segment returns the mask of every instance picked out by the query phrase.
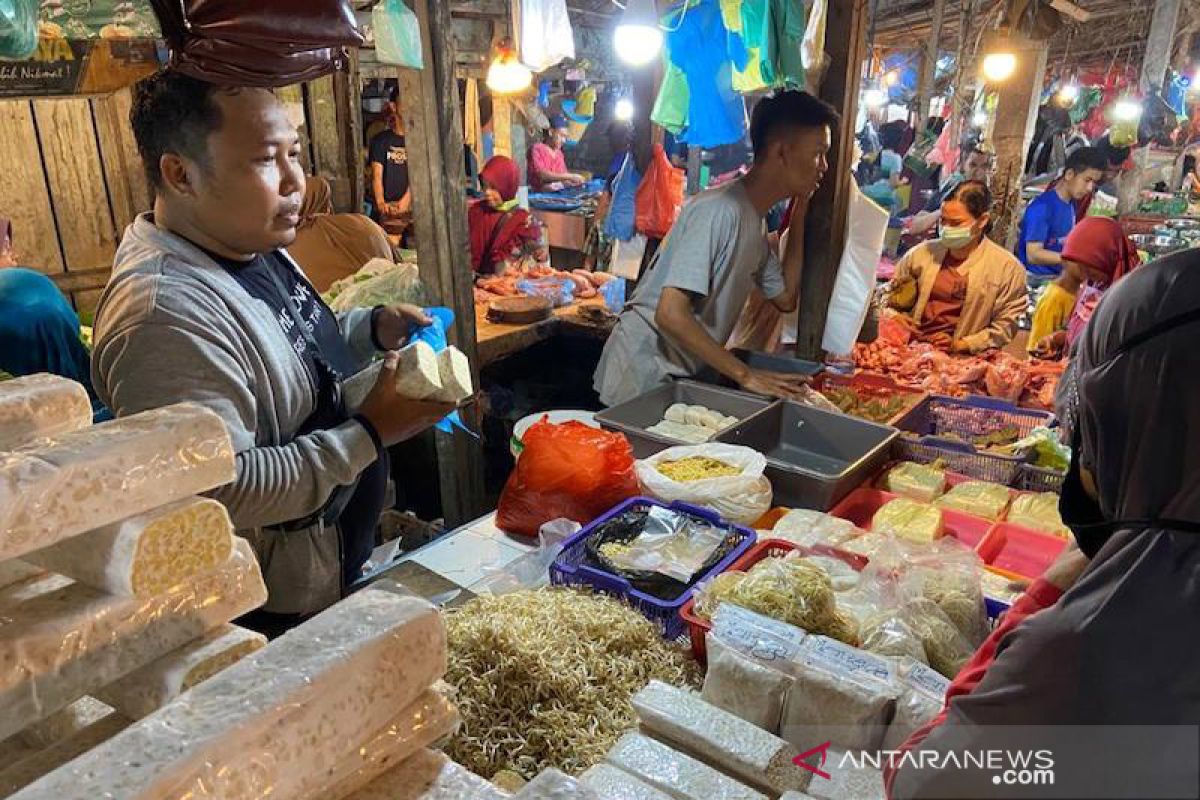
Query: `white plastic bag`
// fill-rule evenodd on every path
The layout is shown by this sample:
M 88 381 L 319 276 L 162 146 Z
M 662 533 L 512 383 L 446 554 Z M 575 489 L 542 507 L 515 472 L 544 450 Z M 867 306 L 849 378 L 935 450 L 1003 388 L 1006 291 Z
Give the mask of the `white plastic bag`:
M 709 443 L 700 445 L 672 447 L 635 464 L 638 477 L 644 488 L 651 496 L 668 503 L 679 501 L 711 509 L 728 521 L 750 525 L 770 509 L 773 493 L 770 483 L 763 473 L 766 466 L 766 459 L 761 453 L 746 447 L 716 443 Z M 659 472 L 658 466 L 664 462 L 675 461 L 691 457 L 705 457 L 712 458 L 740 469 L 740 475 L 683 482 L 676 481 Z
M 884 242 L 889 217 L 888 212 L 872 201 L 852 183 L 852 194 L 848 215 L 846 244 L 839 264 L 837 277 L 829 305 L 821 348 L 830 354 L 843 355 L 852 352 L 868 311 L 868 305 L 876 284 L 876 273 Z
M 576 54 L 573 32 L 565 0 L 513 0 L 512 7 L 516 39 L 519 45 L 520 61 L 535 72 L 541 72 L 566 59 L 574 59 Z
M 419 22 L 414 12 L 401 0 L 383 0 L 372 9 L 372 25 L 374 32 L 377 59 L 381 62 L 416 69 L 423 69 L 423 60 Z

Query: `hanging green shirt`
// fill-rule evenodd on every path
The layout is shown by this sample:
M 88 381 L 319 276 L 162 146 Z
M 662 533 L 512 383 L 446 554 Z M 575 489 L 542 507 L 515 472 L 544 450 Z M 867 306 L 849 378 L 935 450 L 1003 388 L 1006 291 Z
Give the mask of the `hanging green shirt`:
M 804 6 L 802 0 L 741 0 L 741 33 L 748 51 L 757 53 L 763 85 L 774 87 L 804 87 L 805 73 L 802 61 L 801 48 L 806 26 Z

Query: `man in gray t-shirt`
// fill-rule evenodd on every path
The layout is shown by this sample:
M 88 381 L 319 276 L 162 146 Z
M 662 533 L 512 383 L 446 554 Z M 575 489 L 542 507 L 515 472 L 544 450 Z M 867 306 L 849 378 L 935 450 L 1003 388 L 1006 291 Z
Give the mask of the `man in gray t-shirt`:
M 724 347 L 755 283 L 782 313 L 796 309 L 803 250 L 804 209 L 827 169 L 826 157 L 837 115 L 828 105 L 802 91 L 785 91 L 760 101 L 754 110 L 750 132 L 756 160 L 743 178 L 699 195 L 685 207 L 622 314 L 604 350 L 594 381 L 602 402 L 609 406 L 630 400 L 677 377 L 693 377 L 707 366 L 749 391 L 770 396 L 786 396 L 796 391 L 799 378 L 750 369 Z M 782 266 L 767 244 L 765 218 L 772 206 L 789 197 L 797 200 Z

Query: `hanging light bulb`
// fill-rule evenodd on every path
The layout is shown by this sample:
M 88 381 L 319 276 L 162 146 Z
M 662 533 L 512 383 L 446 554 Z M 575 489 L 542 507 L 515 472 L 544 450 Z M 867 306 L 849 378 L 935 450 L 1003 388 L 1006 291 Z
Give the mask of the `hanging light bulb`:
M 988 117 L 987 112 L 981 109 L 974 113 L 972 119 L 972 123 L 975 127 L 982 128 L 988 123 Z
M 1142 104 L 1131 98 L 1122 98 L 1115 103 L 1112 110 L 1113 120 L 1120 122 L 1133 122 L 1139 119 L 1142 113 Z
M 865 107 L 872 109 L 877 109 L 883 106 L 887 101 L 887 94 L 877 86 L 872 86 L 863 91 L 862 97 Z
M 884 74 L 884 82 L 888 87 L 893 86 L 899 81 L 899 73 L 895 70 L 890 70 Z
M 506 39 L 497 44 L 495 57 L 489 67 L 485 81 L 488 88 L 498 94 L 511 94 L 523 91 L 532 84 L 532 71 L 519 61 L 511 41 Z
M 1008 79 L 1016 69 L 1016 55 L 1010 52 L 994 52 L 986 55 L 982 64 L 983 75 L 990 82 L 1002 82 Z
M 1078 100 L 1080 91 L 1079 86 L 1074 83 L 1069 83 L 1062 86 L 1058 93 L 1058 97 L 1061 103 L 1067 106 L 1071 106 Z
M 615 118 L 620 121 L 628 121 L 632 119 L 634 114 L 635 108 L 633 103 L 628 97 L 622 97 L 615 103 L 614 114 Z
M 663 43 L 663 34 L 659 26 L 654 0 L 627 0 L 621 19 L 614 33 L 614 48 L 617 55 L 621 60 L 633 66 L 643 66 L 654 60 L 660 53 Z

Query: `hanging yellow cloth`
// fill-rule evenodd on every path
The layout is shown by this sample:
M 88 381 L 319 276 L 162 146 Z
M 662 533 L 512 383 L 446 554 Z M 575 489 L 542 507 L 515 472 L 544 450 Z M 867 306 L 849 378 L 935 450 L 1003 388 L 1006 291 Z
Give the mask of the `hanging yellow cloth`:
M 464 143 L 475 155 L 476 163 L 482 164 L 482 124 L 481 126 L 478 79 L 470 78 L 466 80 L 466 86 L 464 102 Z

